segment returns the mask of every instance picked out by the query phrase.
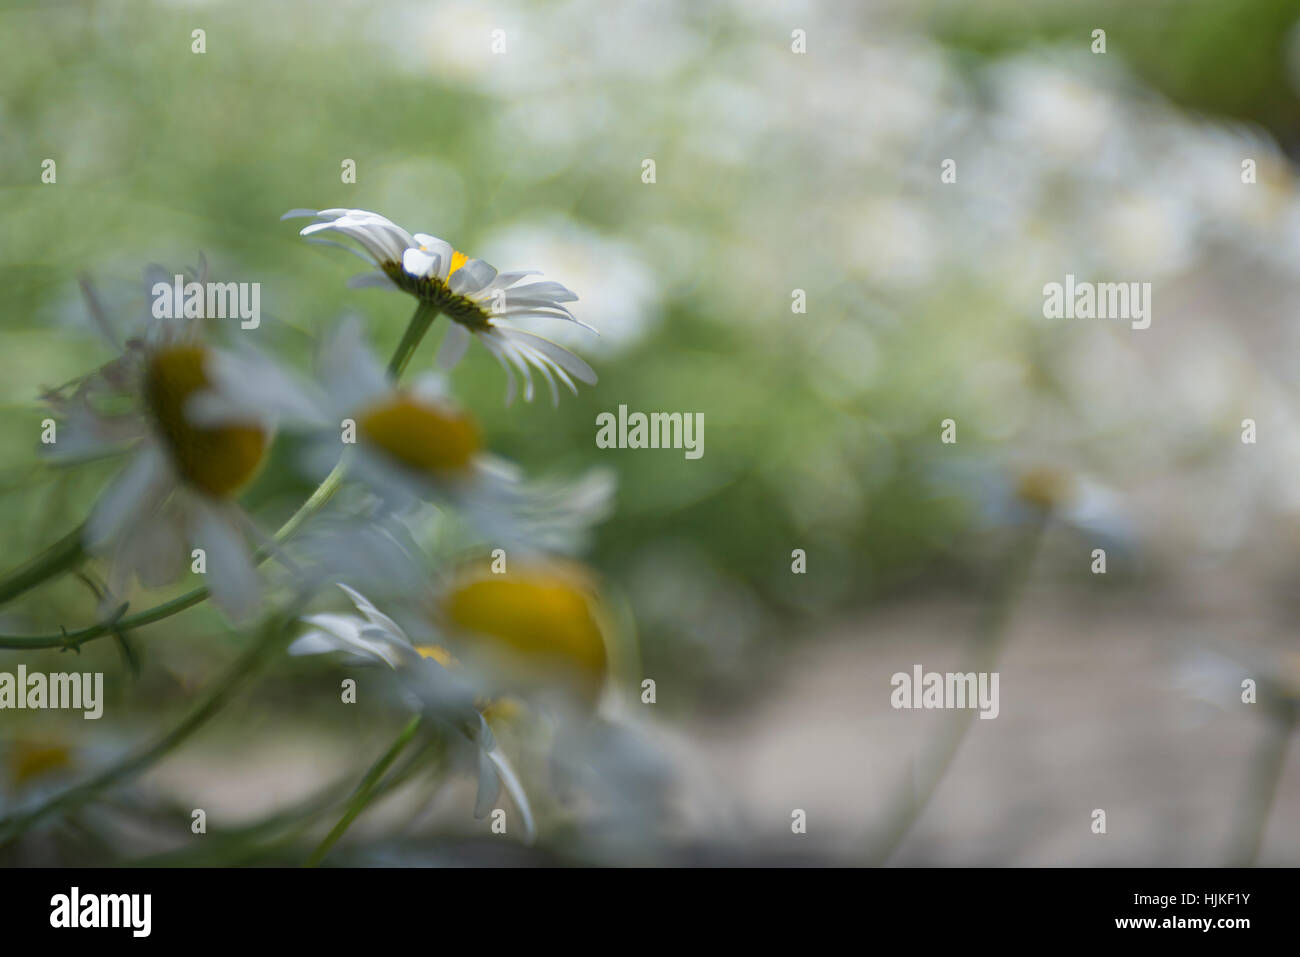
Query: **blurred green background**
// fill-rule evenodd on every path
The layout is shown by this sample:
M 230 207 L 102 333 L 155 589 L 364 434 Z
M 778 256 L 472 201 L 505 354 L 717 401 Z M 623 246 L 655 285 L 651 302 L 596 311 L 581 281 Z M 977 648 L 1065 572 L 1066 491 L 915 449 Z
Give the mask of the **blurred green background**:
M 602 333 L 562 339 L 596 366 L 601 383 L 560 401 L 503 406 L 504 374 L 477 345 L 452 377 L 458 394 L 483 422 L 490 446 L 535 474 L 569 475 L 596 464 L 619 473 L 618 505 L 587 558 L 629 600 L 664 711 L 690 721 L 745 707 L 844 621 L 885 601 L 978 600 L 998 577 L 1025 511 L 1013 492 L 1026 469 L 1057 468 L 1074 476 L 1078 507 L 1047 550 L 1113 542 L 1112 575 L 1100 584 L 1077 559 L 1053 564 L 1055 578 L 1098 598 L 1178 575 L 1179 561 L 1223 565 L 1247 554 L 1270 589 L 1292 583 L 1300 501 L 1276 481 L 1295 454 L 1293 288 L 1300 219 L 1291 162 L 1300 140 L 1295 1 L 1084 3 L 934 1 L 908 4 L 286 3 L 6 3 L 0 9 L 1 356 L 2 550 L 10 567 L 81 521 L 112 469 L 50 470 L 37 463 L 38 394 L 109 358 L 86 326 L 76 279 L 89 274 L 114 311 L 147 308 L 138 276 L 150 261 L 180 267 L 206 256 L 215 278 L 262 283 L 261 345 L 306 370 L 314 333 L 347 312 L 362 315 L 379 353 L 393 349 L 411 309 L 404 296 L 344 288 L 359 262 L 304 242 L 279 216 L 291 207 L 369 208 L 505 269 L 541 268 L 579 293 L 576 313 Z M 146 668 L 135 686 L 111 681 L 112 707 L 146 727 L 190 700 L 191 688 L 243 640 L 202 607 L 138 634 Z M 1153 330 L 1054 325 L 1041 319 L 1041 286 L 1069 272 L 1156 282 Z M 633 410 L 703 412 L 706 454 L 695 462 L 674 451 L 597 450 L 594 417 L 623 403 Z M 59 581 L 0 611 L 5 631 L 46 631 L 90 622 L 94 600 L 77 581 Z M 260 521 L 273 528 L 310 489 L 282 457 L 247 496 Z M 1242 416 L 1270 421 L 1270 445 L 1252 465 L 1222 465 Z M 304 707 L 287 668 L 249 713 L 266 724 Z M 1219 508 L 1248 514 L 1201 540 L 1192 532 Z M 99 642 L 82 658 L 119 670 L 111 644 Z M 1240 160 L 1257 159 L 1260 183 L 1243 193 Z M 958 421 L 958 445 L 938 442 L 941 420 Z M 807 551 L 809 574 L 790 574 L 794 548 Z M 940 162 L 956 158 L 958 183 L 940 183 Z M 1106 55 L 1088 50 L 1096 27 L 1107 29 Z M 57 161 L 57 184 L 40 183 L 43 159 Z M 807 54 L 790 51 L 794 29 L 807 30 Z M 791 313 L 793 290 L 807 292 L 807 314 Z M 642 183 L 642 160 L 656 161 L 656 183 Z M 339 179 L 346 159 L 356 161 L 356 184 Z M 191 52 L 194 29 L 205 30 L 206 53 Z M 431 362 L 436 334 L 412 366 Z

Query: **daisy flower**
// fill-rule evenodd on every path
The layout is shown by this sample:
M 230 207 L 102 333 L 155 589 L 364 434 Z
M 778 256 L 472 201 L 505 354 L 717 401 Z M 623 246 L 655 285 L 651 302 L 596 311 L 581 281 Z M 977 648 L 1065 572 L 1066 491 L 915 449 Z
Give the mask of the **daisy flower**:
M 121 355 L 85 378 L 46 393 L 45 400 L 61 420 L 50 455 L 54 461 L 76 461 L 127 451 L 131 459 L 94 506 L 82 535 L 88 552 L 110 556 L 109 597 L 122 596 L 134 577 L 147 587 L 175 582 L 192 559 L 190 548 L 203 549 L 206 577 L 214 602 L 233 618 L 244 619 L 257 610 L 261 591 L 248 539 L 257 533 L 235 499 L 262 466 L 275 428 L 264 411 L 241 393 L 228 395 L 229 421 L 211 426 L 198 423 L 189 415 L 191 402 L 215 388 L 212 369 L 219 356 L 228 365 L 238 365 L 239 358 L 205 342 L 198 319 L 159 320 L 148 317 L 119 348 Z M 113 335 L 93 293 L 87 292 L 92 314 L 111 340 Z M 147 286 L 171 280 L 160 270 L 146 274 Z
M 590 710 L 604 693 L 612 661 L 605 637 L 612 631 L 593 576 L 579 564 L 553 559 L 513 561 L 507 571 L 494 573 L 486 562 L 463 562 L 442 582 L 432 603 L 432 619 L 444 637 L 450 652 L 482 673 L 492 675 L 499 692 L 525 693 L 560 690 Z
M 291 655 L 342 653 L 353 662 L 382 664 L 401 675 L 411 705 L 451 723 L 476 747 L 478 762 L 478 793 L 475 803 L 475 817 L 481 819 L 494 807 L 503 786 L 523 820 L 526 843 L 532 843 L 537 833 L 530 804 L 516 772 L 499 747 L 484 714 L 486 707 L 476 707 L 470 687 L 450 670 L 454 662 L 440 645 L 415 645 L 396 622 L 378 610 L 366 597 L 343 583 L 337 583 L 354 605 L 357 614 L 324 613 L 307 616 L 302 619 L 311 629 L 295 640 L 288 649 Z
M 539 317 L 563 319 L 595 331 L 575 317 L 565 304 L 577 300 L 575 293 L 554 281 L 519 283 L 538 271 L 499 272 L 482 259 L 470 259 L 442 239 L 423 233 L 410 233 L 379 214 L 363 210 L 338 208 L 322 210 L 292 210 L 282 218 L 309 216 L 319 220 L 299 231 L 305 237 L 331 231 L 356 241 L 366 253 L 361 257 L 376 267 L 376 271 L 355 277 L 349 284 L 355 287 L 376 285 L 401 290 L 436 308 L 452 321 L 440 345 L 437 362 L 445 371 L 454 367 L 464 354 L 471 338 L 477 338 L 499 361 L 507 375 L 506 404 L 512 402 L 517 390 L 513 369 L 521 373 L 525 401 L 531 401 L 534 393 L 533 370 L 540 372 L 557 404 L 560 382 L 576 394 L 575 379 L 591 385 L 597 382 L 596 374 L 586 362 L 550 340 L 511 325 L 508 320 Z
M 593 469 L 576 481 L 527 481 L 515 465 L 487 453 L 476 420 L 452 400 L 441 377 L 428 372 L 408 387 L 395 387 L 380 361 L 367 349 L 357 322 L 349 320 L 325 341 L 320 360 L 320 387 L 294 395 L 293 385 L 276 386 L 276 372 L 268 369 L 259 386 L 268 405 L 278 404 L 287 426 L 297 421 L 316 432 L 306 454 L 312 472 L 327 472 L 345 449 L 352 454 L 350 473 L 373 492 L 391 512 L 409 512 L 428 502 L 451 507 L 484 542 L 527 551 L 571 551 L 579 546 L 588 528 L 609 513 L 614 481 L 609 470 Z M 238 367 L 214 366 L 214 372 L 226 388 L 195 403 L 192 409 L 200 421 L 219 426 L 239 419 L 244 399 L 231 402 L 225 397 L 245 379 Z
M 452 722 L 478 747 L 480 777 L 476 816 L 483 817 L 493 806 L 499 784 L 505 787 L 524 819 L 530 841 L 534 832 L 533 816 L 517 775 L 496 746 L 491 727 L 517 723 L 519 716 L 532 714 L 524 701 L 546 702 L 546 714 L 590 716 L 609 684 L 615 652 L 606 642 L 615 635 L 593 576 L 576 563 L 556 560 L 518 562 L 509 572 L 496 574 L 486 562 L 463 562 L 425 586 L 401 589 L 404 627 L 354 588 L 338 583 L 354 605 L 355 614 L 316 614 L 303 619 L 312 628 L 289 646 L 290 655 L 341 653 L 352 661 L 381 663 L 401 675 L 408 701 L 424 712 Z

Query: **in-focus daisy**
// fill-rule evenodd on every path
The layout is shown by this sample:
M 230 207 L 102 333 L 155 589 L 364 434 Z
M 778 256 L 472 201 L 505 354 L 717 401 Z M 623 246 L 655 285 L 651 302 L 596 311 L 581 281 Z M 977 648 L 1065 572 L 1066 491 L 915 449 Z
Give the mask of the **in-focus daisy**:
M 455 728 L 476 748 L 478 759 L 478 794 L 475 804 L 475 818 L 482 818 L 495 806 L 501 787 L 505 788 L 523 821 L 526 842 L 535 840 L 536 830 L 531 806 L 517 774 L 498 746 L 485 715 L 487 706 L 476 707 L 472 687 L 452 670 L 453 661 L 444 647 L 430 644 L 416 645 L 393 619 L 379 611 L 365 596 L 341 582 L 338 586 L 349 596 L 358 614 L 325 613 L 307 616 L 302 620 L 312 628 L 289 645 L 289 654 L 306 655 L 340 652 L 353 661 L 384 664 L 399 674 L 411 705 Z
M 191 402 L 217 388 L 212 371 L 218 359 L 229 367 L 239 366 L 241 357 L 205 342 L 200 320 L 147 318 L 119 346 L 120 356 L 87 377 L 44 395 L 61 421 L 49 453 L 54 461 L 76 461 L 127 450 L 131 459 L 93 508 L 82 537 L 88 552 L 110 556 L 109 599 L 121 597 L 135 576 L 147 587 L 172 583 L 194 560 L 191 549 L 202 548 L 205 575 L 215 603 L 234 618 L 245 618 L 257 610 L 261 591 L 248 539 L 257 533 L 235 498 L 262 466 L 275 428 L 266 411 L 241 392 L 224 397 L 230 416 L 220 425 L 199 424 L 191 416 Z M 115 338 L 92 293 L 88 295 L 93 314 L 110 339 Z M 171 278 L 158 269 L 146 274 L 147 288 Z
M 319 388 L 280 405 L 287 426 L 296 420 L 315 429 L 315 436 L 307 451 L 313 472 L 326 472 L 346 449 L 352 453 L 350 473 L 373 491 L 391 510 L 405 512 L 424 504 L 450 506 L 481 540 L 501 547 L 548 551 L 571 551 L 580 546 L 588 528 L 608 513 L 614 482 L 608 470 L 594 469 L 575 481 L 527 481 L 516 466 L 486 452 L 476 420 L 452 400 L 440 376 L 427 372 L 408 387 L 396 387 L 362 338 L 359 322 L 345 322 L 325 342 L 320 357 Z M 226 406 L 222 395 L 208 395 L 194 408 L 201 421 L 220 425 L 239 418 L 243 401 Z M 240 386 L 238 370 L 215 369 L 228 392 Z M 268 370 L 265 403 L 276 402 L 271 393 L 292 394 L 292 388 L 277 389 L 268 382 L 275 374 Z M 303 409 L 314 403 L 304 422 Z
M 470 259 L 442 239 L 423 233 L 410 233 L 379 214 L 363 210 L 338 208 L 322 210 L 292 210 L 282 218 L 309 216 L 319 220 L 301 230 L 303 237 L 331 231 L 359 242 L 376 271 L 353 278 L 349 285 L 394 287 L 432 305 L 452 321 L 440 345 L 437 362 L 445 370 L 455 367 L 474 336 L 499 360 L 507 375 L 507 405 L 517 392 L 512 366 L 523 376 L 525 401 L 531 401 L 534 391 L 532 369 L 539 371 L 551 390 L 553 401 L 558 402 L 558 380 L 576 394 L 575 380 L 594 385 L 598 377 L 586 362 L 549 340 L 511 325 L 509 320 L 534 317 L 557 318 L 591 328 L 574 317 L 565 304 L 578 297 L 561 283 L 550 281 L 518 284 L 538 271 L 499 272 L 482 259 Z

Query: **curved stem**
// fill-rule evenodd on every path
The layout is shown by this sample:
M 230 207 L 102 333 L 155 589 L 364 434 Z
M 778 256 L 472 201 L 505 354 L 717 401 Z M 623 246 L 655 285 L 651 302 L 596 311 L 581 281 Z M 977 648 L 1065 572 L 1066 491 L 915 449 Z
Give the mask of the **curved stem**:
M 53 813 L 73 810 L 95 798 L 101 791 L 130 779 L 149 767 L 178 746 L 200 728 L 227 703 L 234 690 L 261 667 L 289 634 L 288 624 L 294 620 L 294 616 L 285 614 L 269 622 L 256 642 L 242 654 L 222 677 L 205 700 L 180 723 L 151 746 L 128 757 L 89 780 L 71 788 L 29 811 L 0 819 L 0 846 L 4 845 L 33 824 Z
M 83 524 L 72 531 L 46 549 L 0 579 L 0 604 L 5 603 L 45 580 L 72 567 L 86 555 L 82 543 Z
M 0 636 L 0 649 L 78 649 L 82 644 L 105 635 L 125 631 L 162 620 L 196 605 L 209 597 L 210 590 L 204 586 L 138 613 L 71 632 L 61 631 L 57 634 L 21 636 Z M 85 555 L 81 543 L 82 527 L 78 528 L 63 539 L 0 581 L 0 603 L 70 567 Z M 335 467 L 306 501 L 274 534 L 276 544 L 286 541 L 298 532 L 302 525 L 324 507 L 341 485 L 346 469 L 345 457 Z M 399 378 L 438 313 L 437 307 L 421 301 L 408 323 L 407 328 L 388 366 L 389 373 L 395 380 Z M 259 564 L 269 556 L 262 550 L 254 559 Z
M 363 778 L 343 815 L 307 860 L 304 866 L 315 867 L 320 863 L 363 810 L 369 805 L 384 774 L 414 737 L 423 720 L 421 715 L 416 715 L 408 723 L 391 746 L 371 767 Z
M 1291 736 L 1300 715 L 1300 708 L 1294 700 L 1282 699 L 1273 714 L 1268 715 L 1269 722 L 1253 756 L 1247 777 L 1248 788 L 1232 832 L 1229 866 L 1240 867 L 1255 866 L 1281 778 L 1289 749 Z
M 912 774 L 893 802 L 886 822 L 875 845 L 868 853 L 868 865 L 886 864 L 922 813 L 945 776 L 973 720 L 974 710 L 967 708 L 956 711 L 950 718 L 919 773 Z M 1006 633 L 1011 612 L 1036 557 L 1051 511 L 1042 508 L 1035 517 L 1032 524 L 1015 544 L 1015 553 L 1007 564 L 1000 586 L 984 612 L 966 661 L 960 669 L 964 672 L 990 672 L 997 661 Z
M 86 642 L 107 634 L 123 632 L 167 618 L 209 598 L 210 591 L 207 586 L 201 586 L 171 600 L 132 615 L 101 623 L 73 632 L 28 636 L 0 636 L 0 649 L 38 649 L 49 648 L 76 649 Z M 292 537 L 308 519 L 320 511 L 341 485 L 346 469 L 346 460 L 341 460 L 306 501 L 275 533 L 274 542 L 281 543 Z M 269 556 L 264 550 L 254 557 L 259 564 Z
M 388 365 L 389 375 L 395 380 L 399 379 L 431 324 L 439 312 L 438 307 L 430 303 L 421 301 L 410 319 L 406 330 Z

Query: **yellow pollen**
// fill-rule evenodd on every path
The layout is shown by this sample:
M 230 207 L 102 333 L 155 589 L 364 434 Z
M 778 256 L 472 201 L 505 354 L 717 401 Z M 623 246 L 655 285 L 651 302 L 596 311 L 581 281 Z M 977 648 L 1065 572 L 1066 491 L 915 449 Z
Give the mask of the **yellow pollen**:
M 445 668 L 450 668 L 458 665 L 455 659 L 446 648 L 438 645 L 423 645 L 416 648 L 417 653 L 423 658 L 429 659 L 433 659 Z
M 149 359 L 145 374 L 144 394 L 147 405 L 171 455 L 174 466 L 187 482 L 212 496 L 229 497 L 250 480 L 264 460 L 269 436 L 261 427 L 240 425 L 203 427 L 193 424 L 186 415 L 185 405 L 191 396 L 210 385 L 203 366 L 208 353 L 202 346 L 175 346 L 161 349 Z
M 438 477 L 466 469 L 481 445 L 478 429 L 472 418 L 457 410 L 420 402 L 406 395 L 400 395 L 366 410 L 358 418 L 358 430 L 363 438 L 403 465 Z
M 448 273 L 448 278 L 454 273 L 462 267 L 465 263 L 469 261 L 468 257 L 461 252 L 453 250 L 450 262 L 450 267 Z
M 464 578 L 446 593 L 440 610 L 448 623 L 465 637 L 465 646 L 483 654 L 489 661 L 522 677 L 559 680 L 575 683 L 584 697 L 595 699 L 608 668 L 605 642 L 592 590 L 575 575 L 567 574 L 560 568 L 539 567 L 502 574 L 487 573 Z

